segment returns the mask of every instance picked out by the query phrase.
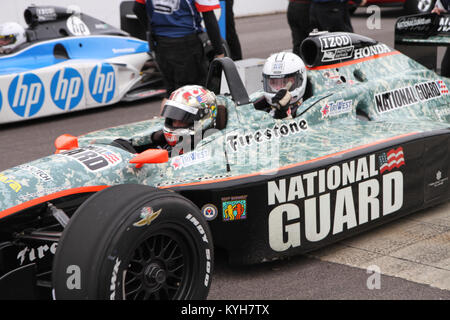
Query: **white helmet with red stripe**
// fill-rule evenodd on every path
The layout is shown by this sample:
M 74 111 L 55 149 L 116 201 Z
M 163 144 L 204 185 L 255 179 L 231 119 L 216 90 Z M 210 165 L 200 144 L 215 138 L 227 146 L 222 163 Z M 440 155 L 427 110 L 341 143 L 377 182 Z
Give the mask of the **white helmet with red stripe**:
M 187 85 L 175 90 L 165 104 L 161 115 L 166 118 L 163 130 L 167 143 L 172 146 L 176 145 L 180 141 L 180 137 L 185 136 L 192 136 L 210 128 L 214 127 L 217 113 L 217 103 L 215 94 L 201 86 L 195 85 Z
M 263 69 L 263 80 L 264 94 L 266 99 L 269 104 L 273 105 L 272 99 L 278 91 L 284 88 L 289 90 L 292 97 L 290 103 L 293 104 L 300 100 L 304 96 L 306 88 L 307 80 L 306 68 L 302 59 L 294 53 L 288 52 L 281 52 L 271 55 L 265 62 Z

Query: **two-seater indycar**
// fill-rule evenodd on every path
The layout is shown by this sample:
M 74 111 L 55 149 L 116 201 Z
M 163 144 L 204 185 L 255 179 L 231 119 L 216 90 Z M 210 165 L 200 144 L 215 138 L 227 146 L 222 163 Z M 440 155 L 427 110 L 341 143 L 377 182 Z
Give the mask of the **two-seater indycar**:
M 343 33 L 315 33 L 305 40 L 301 46 L 303 58 L 308 66 L 306 98 L 294 119 L 277 120 L 265 111 L 256 110 L 253 103 L 261 93 L 248 95 L 232 61 L 227 58 L 213 60 L 206 86 L 218 95 L 220 126 L 200 137 L 194 150 L 170 158 L 165 150 L 148 149 L 151 134 L 163 127 L 163 119 L 158 118 L 93 132 L 77 137 L 66 135 L 56 138 L 56 154 L 0 172 L 0 293 L 2 297 L 44 298 L 53 296 L 57 299 L 182 299 L 207 297 L 213 273 L 214 247 L 224 248 L 233 264 L 253 264 L 305 253 L 449 199 L 450 96 L 448 90 L 450 82 L 386 45 L 360 35 Z M 229 94 L 219 95 L 223 72 L 228 85 Z
M 131 101 L 161 95 L 165 92 L 161 75 L 149 52 L 147 42 L 130 36 L 125 32 L 97 19 L 70 8 L 47 6 L 32 6 L 25 9 L 24 16 L 28 26 L 26 30 L 27 43 L 10 54 L 0 54 L 0 124 L 31 119 L 114 104 L 120 101 Z

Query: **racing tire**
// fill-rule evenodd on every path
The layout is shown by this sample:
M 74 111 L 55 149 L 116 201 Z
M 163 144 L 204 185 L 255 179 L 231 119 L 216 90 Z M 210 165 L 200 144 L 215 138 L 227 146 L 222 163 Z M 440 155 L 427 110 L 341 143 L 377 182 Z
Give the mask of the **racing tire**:
M 93 195 L 78 208 L 66 227 L 60 240 L 53 264 L 52 282 L 55 299 L 133 300 L 198 299 L 206 299 L 210 289 L 213 266 L 213 244 L 209 226 L 197 207 L 189 200 L 176 193 L 141 185 L 120 185 L 108 188 Z
M 404 9 L 406 12 L 406 14 L 420 14 L 427 13 L 431 12 L 435 5 L 436 0 L 406 0 L 404 5 Z

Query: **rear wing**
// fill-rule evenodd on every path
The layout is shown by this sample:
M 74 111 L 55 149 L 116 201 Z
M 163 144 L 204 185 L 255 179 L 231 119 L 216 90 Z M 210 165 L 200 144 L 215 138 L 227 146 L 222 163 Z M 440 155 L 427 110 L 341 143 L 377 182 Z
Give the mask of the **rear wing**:
M 439 15 L 431 13 L 429 14 L 423 14 L 401 17 L 397 20 L 395 27 L 395 48 L 411 58 L 415 60 L 430 69 L 436 70 L 437 64 L 437 51 L 438 47 L 450 47 L 450 14 L 443 14 Z

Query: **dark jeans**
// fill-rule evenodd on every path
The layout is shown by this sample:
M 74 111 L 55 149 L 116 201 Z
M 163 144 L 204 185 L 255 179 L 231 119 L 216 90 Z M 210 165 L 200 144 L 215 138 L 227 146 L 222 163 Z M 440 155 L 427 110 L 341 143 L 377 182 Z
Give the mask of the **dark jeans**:
M 234 0 L 226 0 L 226 40 L 230 49 L 231 59 L 234 60 L 242 60 L 242 51 L 239 38 L 236 31 L 234 18 L 234 14 L 233 10 Z
M 313 29 L 316 28 L 320 31 L 339 32 L 354 32 L 350 22 L 350 18 L 346 2 L 332 2 L 318 3 L 312 2 L 310 10 L 311 22 L 311 26 Z
M 303 40 L 308 37 L 309 34 L 312 30 L 310 26 L 310 2 L 306 1 L 302 2 L 289 2 L 287 13 L 287 19 L 291 30 L 293 49 L 293 53 L 294 53 L 300 56 L 300 46 Z
M 200 85 L 204 86 L 206 84 L 207 70 L 206 60 L 204 54 L 203 45 L 196 34 L 193 34 L 180 38 L 156 37 L 156 60 L 161 71 L 166 85 L 167 92 L 166 97 L 169 97 L 173 91 L 185 85 Z
M 441 75 L 450 78 L 450 48 L 447 48 L 442 61 L 441 68 Z

